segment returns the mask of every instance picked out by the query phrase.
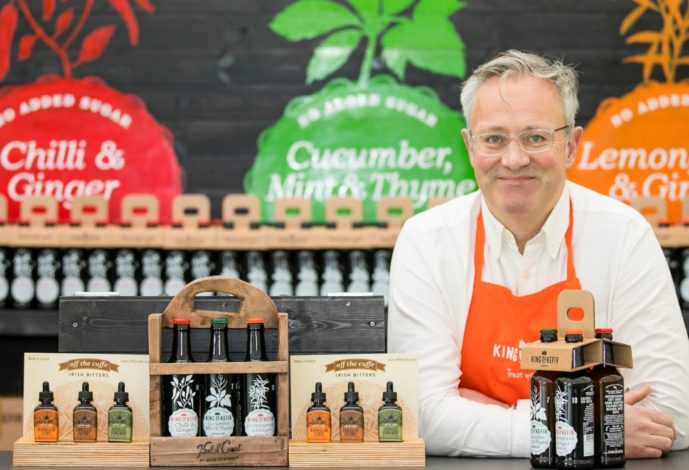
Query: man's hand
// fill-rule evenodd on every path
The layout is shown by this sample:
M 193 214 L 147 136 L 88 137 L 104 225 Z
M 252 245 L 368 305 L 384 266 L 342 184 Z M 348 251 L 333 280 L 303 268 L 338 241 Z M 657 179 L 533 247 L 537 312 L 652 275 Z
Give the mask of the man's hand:
M 644 385 L 625 392 L 625 454 L 627 458 L 658 458 L 670 451 L 675 437 L 675 432 L 672 418 L 662 412 L 645 408 L 638 404 L 650 394 L 651 390 L 650 385 Z
M 464 398 L 484 404 L 491 404 L 500 406 L 504 408 L 509 408 L 509 405 L 505 404 L 482 393 L 468 388 L 459 387 L 459 394 Z

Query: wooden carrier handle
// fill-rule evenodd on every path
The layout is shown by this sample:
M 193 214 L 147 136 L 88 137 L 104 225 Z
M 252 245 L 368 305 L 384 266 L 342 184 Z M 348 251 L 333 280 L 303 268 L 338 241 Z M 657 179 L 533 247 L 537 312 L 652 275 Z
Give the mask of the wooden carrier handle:
M 261 290 L 241 280 L 226 276 L 211 276 L 193 281 L 185 286 L 170 302 L 162 314 L 162 327 L 172 327 L 172 321 L 176 318 L 191 318 L 191 327 L 210 327 L 211 318 L 226 317 L 230 328 L 238 328 L 245 327 L 249 318 L 262 318 L 266 328 L 278 328 L 278 316 L 277 309 L 270 297 Z M 232 313 L 216 311 L 200 310 L 194 308 L 194 299 L 196 295 L 204 292 L 220 292 L 230 294 L 239 299 L 240 303 L 239 313 Z

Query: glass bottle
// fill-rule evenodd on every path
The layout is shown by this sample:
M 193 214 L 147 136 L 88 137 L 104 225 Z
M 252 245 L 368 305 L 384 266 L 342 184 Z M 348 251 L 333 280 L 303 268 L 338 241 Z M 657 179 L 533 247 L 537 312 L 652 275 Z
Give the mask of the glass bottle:
M 42 390 L 39 394 L 39 398 L 40 404 L 34 408 L 34 442 L 57 442 L 59 439 L 59 413 L 57 407 L 53 404 L 54 396 L 49 387 L 49 382 L 45 381 L 42 385 Z
M 243 398 L 244 424 L 244 434 L 248 436 L 275 436 L 276 422 L 276 374 L 256 373 L 249 373 L 244 376 Z M 260 318 L 248 318 L 247 323 L 248 339 L 246 361 L 267 361 L 264 332 L 264 320 Z
M 272 264 L 273 268 L 272 279 L 272 283 L 270 287 L 269 295 L 274 296 L 290 296 L 294 295 L 293 283 L 293 279 L 287 252 L 283 250 L 276 250 L 272 252 Z
M 397 395 L 393 388 L 393 382 L 387 381 L 386 390 L 383 394 L 383 398 L 384 404 L 378 409 L 378 433 L 380 442 L 403 442 L 403 415 L 401 407 L 396 404 L 397 399 Z
M 8 304 L 9 290 L 10 292 L 9 285 L 10 286 L 8 269 L 10 265 L 8 258 L 8 251 L 4 248 L 0 247 L 0 308 L 4 307 Z
M 211 254 L 206 250 L 195 250 L 192 254 L 190 260 L 191 268 L 191 279 L 194 280 L 211 276 L 215 265 L 211 260 Z M 213 296 L 213 292 L 203 292 L 196 295 L 200 296 Z
M 376 295 L 383 295 L 386 307 L 388 303 L 389 277 L 390 255 L 390 250 L 377 250 L 374 254 L 374 264 L 372 277 L 373 281 L 371 290 Z
M 39 307 L 45 309 L 57 309 L 57 305 L 60 293 L 60 289 L 57 277 L 59 266 L 57 251 L 52 249 L 44 249 L 38 252 L 37 261 L 37 272 L 38 278 L 36 282 L 36 298 Z
M 61 296 L 73 296 L 77 292 L 81 292 L 85 291 L 84 276 L 84 272 L 85 264 L 83 251 L 78 249 L 69 249 L 63 254 L 62 261 L 62 271 Z
M 555 382 L 560 372 L 536 370 L 532 376 L 530 382 L 530 407 L 531 429 L 531 466 L 535 468 L 553 468 L 555 464 L 556 453 L 555 444 Z M 540 329 L 540 342 L 545 343 L 551 343 L 557 341 L 557 329 Z
M 115 274 L 114 291 L 118 292 L 121 296 L 138 296 L 138 285 L 136 279 L 136 263 L 134 253 L 132 250 L 126 249 L 121 249 L 116 252 L 115 259 Z
M 340 409 L 340 442 L 363 442 L 364 438 L 364 417 L 363 408 L 358 405 L 359 397 L 353 382 L 348 382 L 348 389 L 344 396 L 345 403 Z
M 27 249 L 21 248 L 14 252 L 12 264 L 13 266 L 13 277 L 10 290 L 13 303 L 15 308 L 22 309 L 31 308 L 35 293 L 35 285 L 33 277 L 34 269 L 34 263 L 31 251 Z
M 625 465 L 624 426 L 624 380 L 622 376 L 614 365 L 613 347 L 609 342 L 602 342 L 602 363 L 592 368 L 591 373 L 594 389 L 595 429 L 595 467 L 606 468 L 621 467 Z M 613 328 L 599 328 L 595 330 L 596 338 L 612 341 L 613 337 Z
M 206 379 L 204 398 L 203 435 L 211 437 L 232 435 L 234 431 L 234 420 L 232 402 L 232 391 L 231 386 L 234 378 L 229 374 L 209 374 Z M 212 318 L 211 323 L 211 336 L 209 361 L 222 363 L 230 361 L 227 345 L 227 318 Z
M 594 458 L 594 394 L 593 383 L 586 369 L 561 373 L 556 380 L 555 402 L 556 406 L 556 467 L 563 469 L 576 469 L 593 468 Z M 583 341 L 583 336 L 581 330 L 565 330 L 565 343 L 579 343 Z M 581 347 L 575 347 L 572 351 L 572 368 L 578 368 L 584 366 L 583 353 Z
M 314 255 L 312 251 L 308 250 L 301 250 L 298 254 L 298 272 L 297 274 L 298 282 L 295 289 L 295 296 L 317 296 L 319 292 L 318 285 L 318 274 L 315 266 Z
M 142 254 L 141 262 L 142 266 L 142 280 L 140 286 L 140 296 L 158 296 L 163 295 L 162 266 L 161 257 L 160 252 L 150 249 L 146 249 Z
M 321 277 L 322 281 L 320 291 L 320 295 L 325 296 L 331 294 L 344 292 L 343 277 L 342 267 L 340 261 L 340 253 L 334 250 L 328 250 L 323 253 L 323 272 Z
M 198 376 L 191 374 L 164 376 L 163 387 L 163 405 L 164 409 L 163 418 L 163 428 L 167 436 L 195 437 L 198 433 L 199 427 L 199 393 L 197 392 Z M 173 322 L 173 344 L 172 355 L 168 363 L 188 363 L 193 362 L 190 343 L 190 329 L 191 321 L 187 318 L 175 318 Z
M 73 438 L 74 442 L 96 442 L 97 438 L 97 408 L 91 403 L 93 399 L 93 395 L 89 388 L 88 382 L 82 383 L 82 391 L 79 392 L 78 397 L 80 403 L 73 409 Z
M 108 411 L 108 442 L 123 442 L 127 443 L 132 441 L 133 421 L 132 409 L 127 404 L 129 396 L 125 389 L 125 382 L 118 382 L 118 389 L 114 394 L 114 399 L 115 403 Z
M 174 296 L 187 284 L 187 265 L 184 252 L 177 250 L 173 250 L 167 253 L 165 260 L 165 278 L 164 289 L 165 295 Z
M 325 405 L 326 395 L 322 390 L 322 385 L 320 381 L 315 384 L 315 390 L 311 395 L 312 404 L 308 409 L 306 415 L 306 428 L 307 442 L 330 442 L 332 433 L 331 410 Z
M 257 251 L 249 251 L 246 256 L 247 274 L 247 281 L 251 284 L 264 292 L 268 292 L 267 275 L 262 254 Z
M 88 280 L 86 286 L 87 292 L 109 292 L 112 290 L 111 279 L 111 263 L 109 260 L 109 255 L 107 251 L 102 249 L 95 249 L 88 255 Z
M 365 253 L 361 250 L 351 250 L 349 253 L 349 278 L 350 282 L 347 288 L 347 292 L 354 293 L 367 293 L 371 292 L 370 277 Z

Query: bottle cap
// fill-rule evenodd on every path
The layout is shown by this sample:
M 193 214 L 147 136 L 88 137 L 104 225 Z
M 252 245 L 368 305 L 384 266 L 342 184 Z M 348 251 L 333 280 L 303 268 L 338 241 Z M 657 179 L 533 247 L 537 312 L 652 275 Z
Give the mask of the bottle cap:
M 383 401 L 388 402 L 395 402 L 397 399 L 397 394 L 393 389 L 393 384 L 392 380 L 387 382 L 386 390 L 383 394 Z
M 229 323 L 228 322 L 227 318 L 223 317 L 219 317 L 221 318 L 213 318 L 211 321 L 211 325 L 214 326 L 225 326 Z
M 52 391 L 50 391 L 49 385 L 49 381 L 44 381 L 42 385 L 42 390 L 39 394 L 39 400 L 42 402 L 52 402 L 54 399 L 54 395 Z
M 263 318 L 259 317 L 252 317 L 247 319 L 247 324 L 264 324 L 265 322 Z
M 557 335 L 558 331 L 559 330 L 555 329 L 548 328 L 546 329 L 541 329 L 540 332 L 540 341 L 543 342 L 553 342 L 557 341 L 558 337 Z
M 118 389 L 119 390 L 114 393 L 114 399 L 116 402 L 124 404 L 128 401 L 128 394 L 125 390 L 125 383 L 123 382 L 119 382 L 118 385 Z
M 596 328 L 595 330 L 595 334 L 596 338 L 601 338 L 605 339 L 612 340 L 613 336 L 613 328 Z
M 315 403 L 316 402 L 325 402 L 326 400 L 326 394 L 322 392 L 322 386 L 321 382 L 317 382 L 315 385 L 315 390 L 311 395 L 311 401 Z
M 346 393 L 345 391 L 344 398 L 345 402 L 348 404 L 354 404 L 359 401 L 359 397 L 358 392 L 355 391 L 355 387 L 353 382 L 348 382 L 348 389 Z
M 578 329 L 568 329 L 570 330 L 565 330 L 565 342 L 570 343 L 583 341 L 583 334 L 582 330 Z
M 88 382 L 83 382 L 82 387 L 82 391 L 79 392 L 78 397 L 80 401 L 87 401 L 89 402 L 93 400 L 93 393 L 89 390 L 89 386 Z
M 174 319 L 173 320 L 173 325 L 189 325 L 191 324 L 191 320 L 188 318 L 176 318 Z

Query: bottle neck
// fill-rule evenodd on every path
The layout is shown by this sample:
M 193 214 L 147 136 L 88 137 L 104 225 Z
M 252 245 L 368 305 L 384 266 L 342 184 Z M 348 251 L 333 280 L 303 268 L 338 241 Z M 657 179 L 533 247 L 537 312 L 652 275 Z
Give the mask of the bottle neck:
M 603 343 L 602 354 L 602 361 L 603 365 L 611 366 L 615 364 L 614 354 L 612 345 L 608 343 Z
M 572 351 L 572 368 L 576 368 L 580 367 L 584 365 L 583 352 L 581 347 L 575 347 Z
M 264 329 L 262 327 L 249 327 L 247 352 L 246 359 L 248 361 L 266 361 L 267 357 L 265 347 Z
M 192 362 L 190 342 L 189 325 L 175 325 L 174 329 L 172 359 L 173 362 Z
M 229 362 L 229 356 L 227 348 L 227 331 L 226 327 L 221 329 L 213 329 L 212 333 L 212 337 L 210 355 L 210 362 Z

